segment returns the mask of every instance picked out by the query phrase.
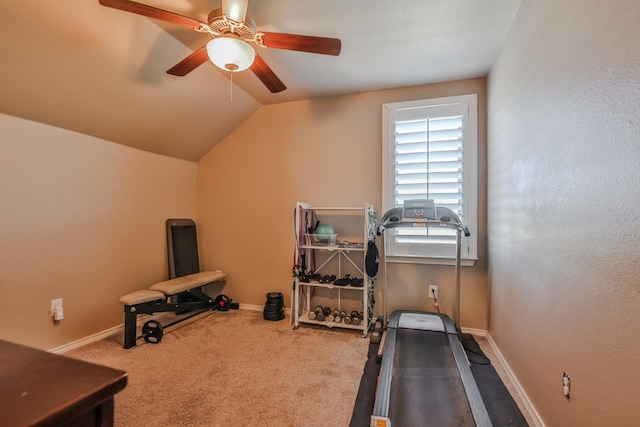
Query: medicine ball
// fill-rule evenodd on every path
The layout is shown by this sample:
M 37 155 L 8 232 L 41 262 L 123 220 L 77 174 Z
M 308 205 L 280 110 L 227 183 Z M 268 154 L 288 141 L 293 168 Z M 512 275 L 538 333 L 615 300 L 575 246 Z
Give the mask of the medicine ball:
M 333 227 L 329 224 L 323 223 L 319 223 L 316 228 L 315 231 L 316 237 L 319 242 L 323 243 L 327 243 L 329 240 L 329 238 L 323 236 L 327 236 L 335 234 Z

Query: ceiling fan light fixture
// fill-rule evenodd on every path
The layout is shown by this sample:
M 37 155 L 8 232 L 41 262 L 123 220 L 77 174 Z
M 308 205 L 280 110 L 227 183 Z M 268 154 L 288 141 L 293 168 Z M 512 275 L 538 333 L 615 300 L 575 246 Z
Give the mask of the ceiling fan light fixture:
M 239 72 L 247 69 L 253 64 L 255 56 L 255 51 L 251 45 L 240 39 L 233 37 L 219 37 L 213 39 L 208 42 L 206 47 L 208 56 L 212 63 L 222 70 L 232 72 Z

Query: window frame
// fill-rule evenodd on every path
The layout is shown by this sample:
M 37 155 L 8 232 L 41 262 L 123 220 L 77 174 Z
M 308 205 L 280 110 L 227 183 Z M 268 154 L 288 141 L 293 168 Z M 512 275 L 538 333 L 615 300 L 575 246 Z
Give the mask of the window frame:
M 462 173 L 463 177 L 462 192 L 463 220 L 471 232 L 471 237 L 462 236 L 461 249 L 461 265 L 474 265 L 477 260 L 478 200 L 478 117 L 477 94 L 468 94 L 455 96 L 388 103 L 382 104 L 382 125 L 383 129 L 382 142 L 382 159 L 383 163 L 382 178 L 382 207 L 385 212 L 395 206 L 395 171 L 396 155 L 395 146 L 396 142 L 395 135 L 396 113 L 401 110 L 422 108 L 429 109 L 455 104 L 467 109 L 467 116 L 463 123 Z M 427 264 L 452 265 L 455 261 L 455 245 L 442 245 L 426 243 L 395 243 L 395 239 L 385 238 L 385 251 L 388 262 Z M 391 235 L 392 230 L 386 231 Z

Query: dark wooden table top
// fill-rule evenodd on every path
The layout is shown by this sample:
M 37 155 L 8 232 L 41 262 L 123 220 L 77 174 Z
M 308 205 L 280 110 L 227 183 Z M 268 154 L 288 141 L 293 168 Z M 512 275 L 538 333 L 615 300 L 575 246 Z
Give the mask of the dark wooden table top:
M 95 364 L 0 340 L 0 427 L 23 426 L 56 425 L 70 420 L 113 398 L 115 394 L 124 389 L 127 383 L 127 372 Z

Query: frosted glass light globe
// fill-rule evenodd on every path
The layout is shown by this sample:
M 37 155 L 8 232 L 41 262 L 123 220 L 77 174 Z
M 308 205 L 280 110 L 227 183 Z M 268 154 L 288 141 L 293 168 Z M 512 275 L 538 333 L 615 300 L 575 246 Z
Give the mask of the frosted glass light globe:
M 208 42 L 206 47 L 209 58 L 216 66 L 223 70 L 231 72 L 238 72 L 248 69 L 253 63 L 255 56 L 255 50 L 245 41 L 232 37 L 219 37 Z

